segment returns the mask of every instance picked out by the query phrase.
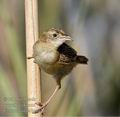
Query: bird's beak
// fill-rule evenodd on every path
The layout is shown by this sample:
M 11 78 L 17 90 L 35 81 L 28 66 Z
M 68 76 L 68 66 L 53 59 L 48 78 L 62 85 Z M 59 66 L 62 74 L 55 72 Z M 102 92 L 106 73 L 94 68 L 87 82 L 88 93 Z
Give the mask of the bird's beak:
M 59 39 L 62 40 L 69 41 L 73 41 L 71 37 L 69 36 L 63 36 Z

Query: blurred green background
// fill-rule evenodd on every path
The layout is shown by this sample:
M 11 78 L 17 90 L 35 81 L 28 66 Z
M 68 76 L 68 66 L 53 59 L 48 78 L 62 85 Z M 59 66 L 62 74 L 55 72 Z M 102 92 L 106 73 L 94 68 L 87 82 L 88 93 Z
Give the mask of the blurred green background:
M 45 112 L 45 115 L 50 116 L 104 116 L 118 116 L 120 112 L 120 71 L 119 73 L 120 65 L 120 56 L 119 52 L 120 46 L 120 0 L 39 0 L 39 24 L 40 33 L 49 29 L 53 27 L 58 28 L 63 30 L 72 37 L 74 41 L 71 45 L 77 50 L 79 54 L 87 56 L 89 59 L 88 65 L 78 65 L 72 72 L 68 77 L 62 80 L 62 86 L 61 90 L 57 93 L 56 98 L 50 103 Z M 0 0 L 0 116 L 8 116 L 12 117 L 15 115 L 21 117 L 27 116 L 26 108 L 27 98 L 26 73 L 25 36 L 25 27 L 24 0 Z M 45 101 L 53 91 L 55 87 L 55 81 L 48 75 L 42 72 L 42 100 Z

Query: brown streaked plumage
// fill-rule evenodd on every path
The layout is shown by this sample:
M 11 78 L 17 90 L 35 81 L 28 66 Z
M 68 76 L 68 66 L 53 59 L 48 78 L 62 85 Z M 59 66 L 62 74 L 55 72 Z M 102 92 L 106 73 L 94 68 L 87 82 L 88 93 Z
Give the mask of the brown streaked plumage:
M 42 34 L 37 42 L 34 44 L 33 49 L 33 54 L 34 62 L 39 65 L 41 69 L 42 69 L 47 73 L 53 75 L 53 76 L 56 81 L 57 85 L 55 90 L 52 95 L 48 100 L 48 101 L 41 106 L 42 105 L 38 103 L 37 105 L 40 105 L 40 108 L 35 110 L 34 113 L 36 113 L 40 111 L 43 111 L 44 109 L 48 104 L 57 91 L 61 88 L 61 80 L 65 75 L 69 74 L 74 67 L 78 64 L 87 64 L 88 60 L 85 56 L 81 56 L 77 55 L 77 52 L 71 47 L 64 42 L 72 40 L 71 39 L 71 37 L 70 37 L 61 30 L 55 29 L 53 28 L 43 33 Z

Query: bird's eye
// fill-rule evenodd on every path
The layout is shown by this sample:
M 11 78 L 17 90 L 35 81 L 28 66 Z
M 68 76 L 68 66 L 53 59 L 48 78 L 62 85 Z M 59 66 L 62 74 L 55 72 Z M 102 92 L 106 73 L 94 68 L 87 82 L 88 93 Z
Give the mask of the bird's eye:
M 57 34 L 55 33 L 54 32 L 53 37 L 57 37 Z

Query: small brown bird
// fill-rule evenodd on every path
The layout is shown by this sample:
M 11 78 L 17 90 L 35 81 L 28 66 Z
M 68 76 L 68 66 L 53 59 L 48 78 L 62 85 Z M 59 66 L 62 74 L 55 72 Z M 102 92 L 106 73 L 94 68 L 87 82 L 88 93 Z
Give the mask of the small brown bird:
M 39 39 L 34 45 L 33 48 L 33 54 L 34 62 L 39 65 L 41 69 L 42 69 L 47 73 L 53 75 L 53 77 L 55 80 L 57 84 L 57 85 L 53 93 L 50 97 L 43 105 L 40 103 L 37 104 L 41 107 L 34 112 L 34 113 L 38 113 L 39 111 L 43 111 L 44 109 L 48 104 L 55 94 L 61 87 L 61 79 L 65 76 L 70 73 L 73 68 L 78 64 L 87 64 L 88 60 L 85 56 L 77 55 L 77 53 L 75 50 L 65 43 L 66 41 L 70 41 L 72 40 L 71 37 L 66 34 L 62 30 L 58 30 L 58 29 L 53 28 L 43 33 L 42 34 Z

